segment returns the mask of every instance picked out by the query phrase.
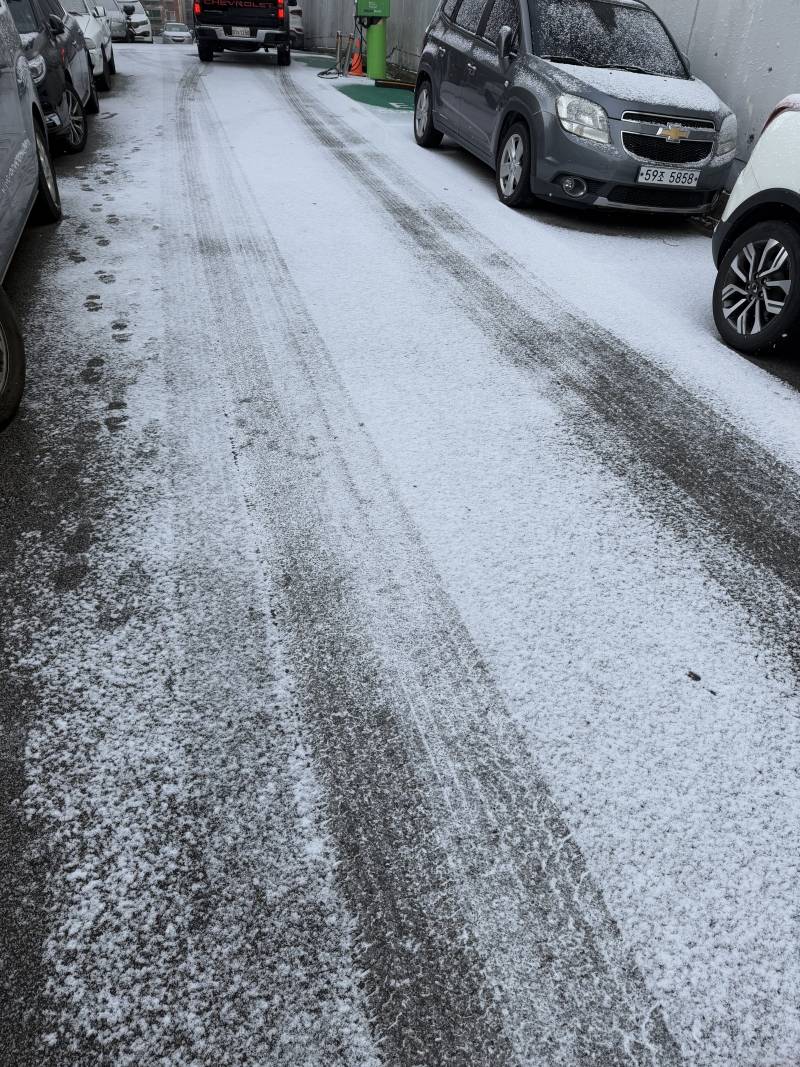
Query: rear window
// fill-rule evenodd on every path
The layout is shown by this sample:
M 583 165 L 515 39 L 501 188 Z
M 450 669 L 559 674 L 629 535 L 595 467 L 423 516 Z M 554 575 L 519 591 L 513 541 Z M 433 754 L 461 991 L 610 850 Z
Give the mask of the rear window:
M 685 68 L 664 27 L 650 10 L 599 0 L 534 0 L 538 37 L 538 55 L 586 66 L 639 70 L 647 73 L 677 77 L 687 77 Z
M 31 5 L 30 0 L 9 0 L 9 7 L 19 34 L 38 32 L 39 28 L 38 21 Z

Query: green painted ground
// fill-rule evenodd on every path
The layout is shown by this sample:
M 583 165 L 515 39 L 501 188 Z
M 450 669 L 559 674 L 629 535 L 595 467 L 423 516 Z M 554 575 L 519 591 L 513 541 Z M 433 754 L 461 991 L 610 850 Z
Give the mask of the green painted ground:
M 335 64 L 335 57 L 329 56 L 310 54 L 306 54 L 296 51 L 292 51 L 292 61 L 303 63 L 314 68 L 327 69 Z
M 413 111 L 414 103 L 414 97 L 412 91 L 377 87 L 370 83 L 362 84 L 337 86 L 338 90 L 350 98 L 367 105 L 402 111 Z

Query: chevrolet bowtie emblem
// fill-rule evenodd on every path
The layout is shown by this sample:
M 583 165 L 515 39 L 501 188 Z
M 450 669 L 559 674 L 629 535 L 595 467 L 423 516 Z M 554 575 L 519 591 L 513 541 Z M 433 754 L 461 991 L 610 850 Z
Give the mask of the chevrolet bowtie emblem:
M 688 130 L 674 125 L 669 127 L 661 127 L 658 131 L 657 136 L 671 142 L 679 142 L 688 138 L 689 134 Z

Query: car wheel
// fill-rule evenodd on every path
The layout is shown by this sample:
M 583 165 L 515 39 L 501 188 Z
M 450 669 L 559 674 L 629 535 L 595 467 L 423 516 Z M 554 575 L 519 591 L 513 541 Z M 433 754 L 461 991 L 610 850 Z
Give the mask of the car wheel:
M 111 75 L 116 75 L 116 67 L 115 58 L 112 45 L 110 54 L 108 67 Z
M 419 145 L 426 148 L 435 148 L 441 144 L 443 137 L 442 133 L 435 128 L 433 118 L 433 99 L 431 83 L 427 78 L 421 78 L 417 85 L 415 97 L 414 130 L 416 140 Z
M 15 416 L 23 395 L 25 380 L 25 350 L 18 322 L 11 305 L 4 291 L 0 288 L 0 431 L 6 428 Z
M 60 221 L 62 214 L 61 200 L 56 177 L 45 133 L 37 122 L 35 126 L 35 140 L 38 164 L 38 192 L 32 213 L 33 221 L 43 223 L 52 223 Z
M 203 62 L 209 62 L 213 61 L 214 51 L 212 47 L 204 44 L 198 44 L 198 53 L 199 59 Z
M 530 186 L 532 164 L 531 141 L 527 125 L 522 122 L 514 122 L 504 134 L 498 151 L 496 170 L 496 186 L 499 199 L 509 207 L 516 208 L 524 206 L 531 199 Z
M 85 106 L 86 113 L 94 115 L 100 112 L 100 104 L 97 85 L 96 81 L 93 75 L 91 61 L 89 61 L 89 68 L 90 80 L 89 78 L 90 91 L 89 98 Z
M 63 150 L 69 154 L 75 154 L 81 152 L 85 148 L 88 132 L 88 127 L 85 110 L 78 94 L 72 85 L 68 84 L 65 87 L 65 96 L 67 100 L 67 120 L 61 142 Z
M 277 62 L 279 66 L 288 66 L 291 62 L 291 53 L 290 48 L 283 46 L 277 49 Z
M 97 77 L 96 82 L 97 87 L 103 91 L 110 91 L 111 87 L 110 72 L 109 63 L 104 49 L 101 49 L 102 55 L 102 70 L 101 75 Z
M 719 269 L 713 296 L 714 318 L 721 337 L 730 346 L 746 354 L 763 356 L 778 353 L 792 344 L 800 331 L 800 230 L 788 223 L 775 221 L 758 223 L 738 237 L 724 257 Z

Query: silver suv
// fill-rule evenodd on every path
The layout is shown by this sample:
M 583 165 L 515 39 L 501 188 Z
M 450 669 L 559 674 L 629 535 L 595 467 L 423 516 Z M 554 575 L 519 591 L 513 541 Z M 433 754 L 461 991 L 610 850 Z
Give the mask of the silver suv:
M 415 137 L 422 147 L 435 147 L 445 133 L 495 169 L 498 196 L 511 207 L 522 206 L 532 195 L 577 205 L 692 214 L 708 211 L 726 183 L 738 142 L 736 116 L 706 84 L 692 77 L 687 60 L 658 16 L 642 0 L 441 0 L 424 40 L 415 98 Z

